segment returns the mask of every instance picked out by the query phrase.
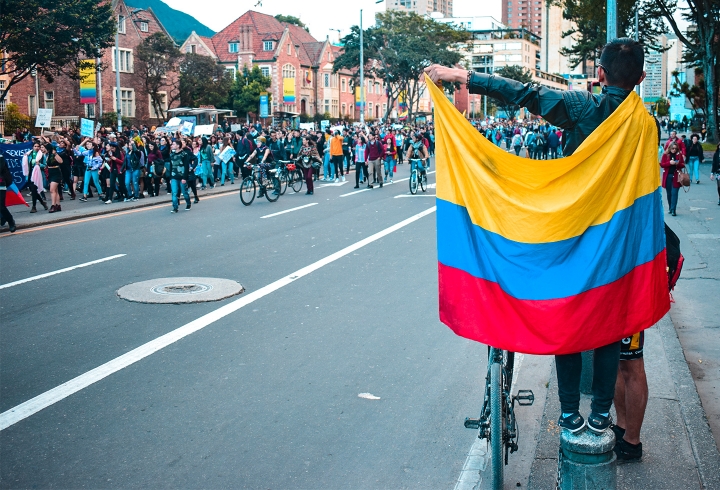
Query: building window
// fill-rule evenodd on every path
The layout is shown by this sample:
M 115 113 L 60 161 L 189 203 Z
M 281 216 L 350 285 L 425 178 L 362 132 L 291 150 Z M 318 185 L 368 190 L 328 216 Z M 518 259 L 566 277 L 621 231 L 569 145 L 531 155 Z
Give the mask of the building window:
M 332 102 L 332 106 L 331 113 L 333 117 L 338 117 L 338 101 L 337 99 L 333 99 Z
M 345 103 L 344 102 L 341 106 L 342 115 L 345 116 L 346 114 L 346 107 L 347 107 Z
M 141 21 L 140 24 L 140 30 L 143 32 L 148 32 L 149 28 L 148 23 L 143 21 Z
M 237 42 L 233 42 L 229 43 L 229 52 L 232 53 L 237 53 L 239 50 L 239 43 Z
M 94 119 L 96 117 L 95 114 L 95 105 L 93 104 L 85 104 L 85 114 L 86 118 L 90 119 Z
M 290 55 L 291 55 L 291 45 L 292 44 L 288 43 L 287 48 L 287 54 Z
M 373 85 L 371 81 L 368 81 L 368 93 L 373 93 Z
M 341 90 L 342 92 L 346 92 L 346 80 L 347 79 L 343 78 L 341 80 Z
M 376 82 L 375 85 L 375 92 L 376 94 L 380 94 L 381 93 L 380 88 L 380 84 Z
M 285 64 L 282 69 L 282 77 L 285 78 L 295 78 L 296 71 L 294 66 L 290 64 Z
M 34 117 L 37 115 L 37 100 L 35 95 L 29 95 L 28 98 L 28 108 L 29 116 Z
M 373 104 L 374 103 L 370 102 L 368 104 L 368 110 L 367 108 L 368 113 L 369 114 L 367 114 L 369 118 L 372 118 L 373 108 Z
M 329 87 L 330 85 L 330 75 L 326 73 L 325 75 L 324 73 L 324 87 Z
M 149 100 L 149 112 L 150 118 L 160 119 L 163 118 L 167 110 L 167 96 L 166 92 L 158 92 L 158 97 L 160 100 L 160 107 L 162 110 L 162 114 L 157 111 L 153 103 L 152 97 L 148 94 Z
M 119 68 L 120 72 L 133 73 L 133 54 L 132 50 L 126 49 L 119 49 Z M 117 67 L 117 62 L 115 58 L 118 50 L 112 49 L 113 72 Z
M 233 67 L 226 67 L 225 70 L 231 73 L 232 80 L 235 80 L 236 76 L 236 69 L 233 65 Z
M 120 87 L 120 109 L 123 116 L 131 118 L 135 118 L 135 94 L 134 89 Z M 114 100 L 113 109 L 117 109 L 117 88 L 113 86 L 113 96 Z
M 266 51 L 272 51 L 273 49 L 273 41 L 264 41 L 263 44 L 263 50 Z
M 324 101 L 324 106 L 325 108 L 324 113 L 330 113 L 330 106 L 329 101 L 330 100 L 326 99 Z
M 121 15 L 118 18 L 118 33 L 123 34 L 127 33 L 126 32 L 125 21 L 125 17 Z
M 54 113 L 54 92 L 52 91 L 44 91 L 44 108 L 53 110 L 53 115 Z
M 333 88 L 337 88 L 338 86 L 338 76 L 337 74 L 333 74 L 331 80 L 331 87 Z
M 261 74 L 265 77 L 270 77 L 271 70 L 269 66 L 261 66 L 260 69 L 261 70 Z
M 197 50 L 197 46 L 195 44 L 191 44 L 186 47 L 186 53 L 196 54 Z

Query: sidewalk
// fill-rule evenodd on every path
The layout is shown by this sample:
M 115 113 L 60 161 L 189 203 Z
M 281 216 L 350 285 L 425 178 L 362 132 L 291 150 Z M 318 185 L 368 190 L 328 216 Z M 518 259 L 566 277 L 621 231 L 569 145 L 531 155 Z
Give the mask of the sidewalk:
M 657 325 L 646 331 L 644 355 L 649 388 L 649 398 L 641 436 L 644 454 L 642 462 L 617 465 L 618 489 L 720 489 L 720 457 L 674 327 L 668 314 Z M 559 439 L 557 420 L 560 411 L 556 377 L 553 368 L 539 432 L 534 437 L 537 445 L 528 483 L 529 489 L 546 489 L 555 488 Z M 582 395 L 581 414 L 589 413 L 589 396 Z
M 164 185 L 160 188 L 160 195 L 156 197 L 146 197 L 134 202 L 114 202 L 110 204 L 106 204 L 98 199 L 97 193 L 86 202 L 80 202 L 81 193 L 76 193 L 77 197 L 72 201 L 67 193 L 63 195 L 64 199 L 61 203 L 62 212 L 49 213 L 38 203 L 36 208 L 38 213 L 31 213 L 32 199 L 27 189 L 22 191 L 23 196 L 30 207 L 19 205 L 13 206 L 9 208 L 15 220 L 18 230 L 112 213 L 126 212 L 135 209 L 170 204 L 172 200 Z M 239 193 L 240 182 L 236 179 L 235 184 L 226 183 L 221 187 L 219 183 L 212 189 L 201 190 L 198 186 L 198 197 L 202 201 L 203 197 L 230 193 L 234 192 Z M 0 229 L 0 234 L 9 233 L 7 226 Z M 47 202 L 50 207 L 50 193 L 46 191 Z M 188 190 L 192 200 L 193 198 L 192 190 Z M 184 206 L 184 201 L 180 203 Z

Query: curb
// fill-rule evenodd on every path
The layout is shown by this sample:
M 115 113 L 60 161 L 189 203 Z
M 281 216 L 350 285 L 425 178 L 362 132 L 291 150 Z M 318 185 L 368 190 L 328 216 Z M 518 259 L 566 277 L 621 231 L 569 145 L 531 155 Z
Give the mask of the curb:
M 79 215 L 67 215 L 38 222 L 21 224 L 16 225 L 17 230 L 29 229 L 58 223 L 84 219 L 102 215 L 119 213 L 136 209 L 164 205 L 172 202 L 172 198 L 161 198 L 161 200 L 137 201 L 130 206 L 122 207 L 112 206 L 104 208 L 102 211 L 92 211 Z M 212 196 L 227 194 L 234 192 L 238 192 L 239 187 L 235 187 L 237 188 L 224 190 L 205 195 L 206 198 Z M 11 234 L 8 229 L 0 231 L 0 235 Z
M 703 489 L 720 489 L 720 453 L 716 445 L 693 379 L 682 349 L 676 330 L 668 314 L 658 322 L 658 328 L 660 332 L 679 402 L 682 415 Z

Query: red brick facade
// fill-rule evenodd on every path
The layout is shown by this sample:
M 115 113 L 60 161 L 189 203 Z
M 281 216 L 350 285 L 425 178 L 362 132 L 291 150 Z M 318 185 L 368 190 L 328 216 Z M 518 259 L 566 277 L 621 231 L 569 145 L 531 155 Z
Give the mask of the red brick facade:
M 98 81 L 97 87 L 98 103 L 90 107 L 80 104 L 79 81 L 63 76 L 50 83 L 38 76 L 37 85 L 34 77 L 29 76 L 12 87 L 10 101 L 18 105 L 21 112 L 34 116 L 37 108 L 53 108 L 55 118 L 89 117 L 93 119 L 100 119 L 101 112 L 116 112 L 116 75 L 113 62 L 115 55 L 114 48 L 105 50 L 101 62 L 107 68 L 97 75 Z M 121 99 L 124 115 L 134 124 L 158 124 L 161 120 L 153 116 L 148 93 L 144 90 L 142 79 L 136 65 L 137 48 L 145 38 L 157 32 L 170 36 L 152 11 L 127 7 L 123 0 L 113 0 L 115 17 L 124 16 L 124 33 L 122 27 L 119 36 L 119 47 L 121 52 L 120 75 Z M 37 94 L 38 98 L 34 108 L 29 105 Z M 169 76 L 169 82 L 174 82 L 176 75 Z M 102 86 L 102 105 L 100 101 L 100 86 Z

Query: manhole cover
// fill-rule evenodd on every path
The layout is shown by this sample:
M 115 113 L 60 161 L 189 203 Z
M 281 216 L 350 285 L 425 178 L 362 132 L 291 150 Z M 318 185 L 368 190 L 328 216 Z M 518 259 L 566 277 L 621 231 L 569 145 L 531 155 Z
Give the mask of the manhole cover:
M 177 278 L 162 278 L 130 284 L 119 289 L 117 293 L 120 298 L 133 302 L 167 304 L 193 303 L 215 301 L 221 300 L 242 293 L 244 289 L 241 284 L 233 280 L 213 278 L 197 278 L 179 277 Z

